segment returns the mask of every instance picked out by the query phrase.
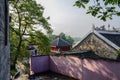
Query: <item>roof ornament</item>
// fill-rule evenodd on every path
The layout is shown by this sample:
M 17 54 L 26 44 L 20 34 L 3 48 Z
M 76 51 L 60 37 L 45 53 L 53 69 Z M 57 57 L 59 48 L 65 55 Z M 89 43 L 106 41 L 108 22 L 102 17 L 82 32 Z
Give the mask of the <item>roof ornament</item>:
M 105 31 L 106 30 L 105 25 L 104 25 L 100 27 L 100 31 L 101 30 Z
M 118 32 L 120 31 L 116 28 L 114 27 L 113 27 L 113 31 Z
M 95 25 L 93 24 L 92 24 L 92 31 L 93 33 L 95 29 Z
M 96 25 L 92 24 L 92 32 L 94 32 L 94 30 L 100 30 L 100 28 L 95 26 Z
M 108 31 L 110 31 L 110 24 L 108 24 Z

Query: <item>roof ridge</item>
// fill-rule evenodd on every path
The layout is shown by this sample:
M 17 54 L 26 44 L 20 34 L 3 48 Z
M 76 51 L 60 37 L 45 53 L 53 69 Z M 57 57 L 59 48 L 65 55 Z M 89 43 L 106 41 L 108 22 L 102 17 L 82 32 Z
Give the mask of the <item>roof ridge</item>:
M 94 31 L 95 34 L 107 43 L 111 46 L 116 49 L 119 49 L 119 47 L 114 43 L 102 35 L 97 31 Z
M 102 33 L 113 34 L 120 34 L 120 32 L 110 31 L 100 31 L 94 30 L 97 32 Z
M 78 45 L 87 37 L 92 33 L 96 34 L 96 35 L 106 42 L 108 44 L 114 48 L 116 49 L 120 49 L 119 48 L 116 44 L 112 42 L 108 39 L 99 33 L 99 31 L 93 30 L 95 31 L 91 31 L 88 33 L 79 41 L 74 45 L 73 44 L 73 49 Z
M 86 35 L 75 44 L 73 45 L 73 49 L 74 48 L 85 39 L 88 35 L 92 33 L 94 31 L 89 31 Z
M 60 37 L 56 38 L 58 39 L 57 46 L 59 45 Z
M 71 45 L 70 43 L 62 38 L 60 39 L 62 40 L 68 44 Z

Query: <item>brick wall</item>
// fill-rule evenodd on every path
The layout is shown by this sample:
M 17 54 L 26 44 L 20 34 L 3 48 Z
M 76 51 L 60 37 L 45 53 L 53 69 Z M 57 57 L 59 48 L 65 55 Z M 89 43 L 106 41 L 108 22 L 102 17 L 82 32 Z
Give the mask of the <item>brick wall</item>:
M 10 65 L 8 64 L 10 64 L 9 60 L 10 58 L 9 51 L 10 53 L 9 48 L 9 37 L 8 36 L 9 34 L 8 21 L 9 23 L 8 18 L 9 20 L 8 15 L 8 11 L 7 13 L 8 9 L 7 11 L 8 5 L 8 4 L 5 4 L 5 0 L 0 0 L 0 80 L 11 80 L 9 79 L 10 77 Z M 6 17 L 4 16 L 7 15 Z M 6 7 L 4 6 L 6 5 Z M 6 38 L 5 36 L 6 34 Z

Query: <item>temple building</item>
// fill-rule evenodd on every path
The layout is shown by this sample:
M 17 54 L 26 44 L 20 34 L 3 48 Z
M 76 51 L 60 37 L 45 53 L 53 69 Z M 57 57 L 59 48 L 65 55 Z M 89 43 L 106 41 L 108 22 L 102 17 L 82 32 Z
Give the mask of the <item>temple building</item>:
M 75 51 L 86 50 L 90 50 L 94 51 L 94 53 L 100 56 L 100 57 L 112 59 L 116 59 L 118 58 L 118 54 L 115 52 L 120 49 L 120 32 L 118 31 L 116 31 L 112 30 L 114 31 L 102 30 L 98 29 L 96 30 L 90 31 L 88 34 L 77 43 L 73 46 L 72 50 Z
M 72 45 L 60 37 L 59 37 L 51 42 L 51 52 L 56 53 L 65 52 L 70 50 Z

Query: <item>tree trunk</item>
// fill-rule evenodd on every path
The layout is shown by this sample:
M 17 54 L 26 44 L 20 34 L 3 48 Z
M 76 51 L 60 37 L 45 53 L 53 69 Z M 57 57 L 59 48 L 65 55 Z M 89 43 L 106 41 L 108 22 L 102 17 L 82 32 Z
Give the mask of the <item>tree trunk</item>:
M 17 64 L 17 60 L 19 55 L 21 51 L 21 48 L 22 38 L 20 38 L 19 44 L 17 48 L 17 49 L 13 63 L 13 68 L 14 70 L 16 66 L 15 65 Z

